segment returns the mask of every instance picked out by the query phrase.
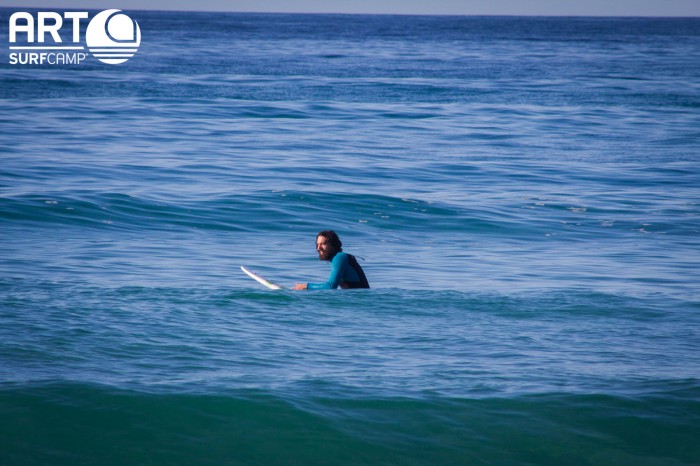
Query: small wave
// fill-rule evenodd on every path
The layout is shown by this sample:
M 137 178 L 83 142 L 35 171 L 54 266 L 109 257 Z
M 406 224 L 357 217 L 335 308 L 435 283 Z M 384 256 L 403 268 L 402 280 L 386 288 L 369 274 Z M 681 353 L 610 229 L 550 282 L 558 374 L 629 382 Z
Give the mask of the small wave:
M 236 390 L 221 394 L 173 393 L 152 393 L 88 384 L 52 382 L 41 384 L 0 388 L 0 431 L 3 435 L 3 457 L 12 463 L 31 464 L 191 464 L 289 464 L 290 457 L 304 464 L 461 464 L 484 462 L 491 464 L 513 464 L 526 462 L 536 464 L 577 464 L 592 456 L 599 465 L 618 465 L 622 459 L 630 463 L 695 465 L 700 453 L 695 441 L 699 433 L 697 385 L 692 389 L 696 396 L 682 399 L 661 396 L 629 398 L 599 395 L 573 396 L 564 394 L 488 399 L 366 397 L 368 396 L 323 397 L 308 393 L 292 395 L 254 390 Z
M 1 218 L 16 225 L 26 223 L 51 227 L 58 225 L 100 228 L 112 228 L 132 230 L 152 230 L 182 228 L 222 229 L 232 231 L 240 230 L 233 220 L 225 217 L 226 211 L 213 217 L 209 209 L 192 209 L 187 206 L 135 197 L 126 194 L 107 193 L 76 196 L 49 196 L 29 195 L 3 199 Z

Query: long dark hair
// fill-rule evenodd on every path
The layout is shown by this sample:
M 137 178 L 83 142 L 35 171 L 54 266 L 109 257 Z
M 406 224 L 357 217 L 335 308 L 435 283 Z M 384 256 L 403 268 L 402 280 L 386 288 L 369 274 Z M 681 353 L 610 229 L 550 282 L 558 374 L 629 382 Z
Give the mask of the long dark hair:
M 342 252 L 342 243 L 339 237 L 334 230 L 324 230 L 317 234 L 316 240 L 318 240 L 318 237 L 324 237 L 329 241 L 336 252 Z

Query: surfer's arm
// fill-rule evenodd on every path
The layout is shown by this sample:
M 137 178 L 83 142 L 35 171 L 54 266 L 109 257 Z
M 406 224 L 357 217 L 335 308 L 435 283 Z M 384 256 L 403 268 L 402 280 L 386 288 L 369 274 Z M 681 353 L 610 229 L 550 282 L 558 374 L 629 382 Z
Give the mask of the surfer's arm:
M 343 253 L 338 253 L 333 259 L 331 263 L 331 272 L 328 281 L 323 283 L 307 283 L 305 288 L 298 288 L 295 285 L 295 289 L 310 289 L 314 290 L 327 289 L 336 289 L 340 284 L 346 268 L 349 262 L 347 254 Z

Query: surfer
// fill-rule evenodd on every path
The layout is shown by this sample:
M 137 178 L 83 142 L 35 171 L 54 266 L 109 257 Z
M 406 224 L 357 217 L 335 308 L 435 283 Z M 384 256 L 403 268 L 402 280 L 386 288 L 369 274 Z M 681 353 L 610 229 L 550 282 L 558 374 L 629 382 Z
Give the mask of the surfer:
M 331 272 L 328 281 L 323 283 L 298 283 L 292 288 L 293 290 L 316 289 L 335 289 L 339 286 L 342 288 L 370 288 L 369 284 L 363 270 L 357 261 L 355 257 L 342 251 L 342 243 L 337 234 L 332 229 L 319 232 L 316 238 L 316 248 L 320 260 L 331 262 Z

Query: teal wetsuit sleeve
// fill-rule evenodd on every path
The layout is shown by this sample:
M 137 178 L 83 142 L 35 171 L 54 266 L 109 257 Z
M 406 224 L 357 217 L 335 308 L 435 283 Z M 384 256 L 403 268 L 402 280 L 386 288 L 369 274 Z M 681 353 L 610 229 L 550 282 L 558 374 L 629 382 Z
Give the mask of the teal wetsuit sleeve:
M 346 269 L 348 267 L 349 261 L 347 254 L 340 251 L 333 259 L 331 263 L 331 272 L 328 281 L 324 283 L 307 283 L 307 289 L 336 289 L 342 280 Z

